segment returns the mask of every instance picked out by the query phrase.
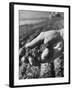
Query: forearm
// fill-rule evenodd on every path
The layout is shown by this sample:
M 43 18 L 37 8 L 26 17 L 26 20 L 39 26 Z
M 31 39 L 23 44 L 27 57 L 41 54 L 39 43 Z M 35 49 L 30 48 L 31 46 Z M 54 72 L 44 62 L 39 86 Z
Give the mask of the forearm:
M 32 47 L 36 45 L 38 43 L 39 43 L 40 40 L 43 40 L 43 38 L 42 34 L 39 34 L 37 37 L 30 42 L 25 45 L 25 47 Z

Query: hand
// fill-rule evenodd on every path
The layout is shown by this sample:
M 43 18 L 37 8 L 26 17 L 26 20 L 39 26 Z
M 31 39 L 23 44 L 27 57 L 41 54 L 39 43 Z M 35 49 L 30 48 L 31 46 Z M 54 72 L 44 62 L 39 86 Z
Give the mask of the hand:
M 63 29 L 60 30 L 53 30 L 42 32 L 34 39 L 30 42 L 25 45 L 26 48 L 35 46 L 35 45 L 41 41 L 42 39 L 44 42 L 44 44 L 49 44 L 49 42 L 53 40 L 55 38 L 59 37 L 59 34 L 62 39 L 64 35 L 63 34 Z M 49 50 L 50 49 L 46 48 L 41 55 L 41 58 L 43 61 L 48 54 L 49 52 Z M 59 49 L 60 45 L 60 41 L 55 48 L 53 49 Z

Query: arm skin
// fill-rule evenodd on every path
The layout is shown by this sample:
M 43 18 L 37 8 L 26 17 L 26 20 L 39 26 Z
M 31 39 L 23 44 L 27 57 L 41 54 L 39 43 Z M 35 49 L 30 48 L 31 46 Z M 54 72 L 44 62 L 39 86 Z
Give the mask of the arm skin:
M 28 47 L 30 47 L 34 45 L 39 42 L 39 41 L 44 39 L 44 32 L 41 33 L 34 39 L 30 42 L 25 45 L 26 49 Z
M 41 41 L 39 40 L 44 40 L 44 44 L 48 43 L 50 41 L 54 38 L 58 38 L 57 37 L 59 34 L 64 40 L 64 34 L 63 33 L 64 29 L 60 29 L 62 30 L 53 30 L 42 32 L 34 39 L 32 41 L 28 43 L 24 46 L 19 50 L 19 56 L 23 50 L 24 47 L 26 48 L 31 47 L 34 45 L 35 45 L 39 42 Z M 48 54 L 45 54 L 49 52 L 48 51 L 44 51 L 41 56 L 42 59 L 44 59 L 44 57 Z M 57 48 L 61 45 L 58 45 L 54 48 Z
M 54 38 L 55 38 L 60 34 L 61 37 L 64 38 L 63 29 L 59 30 L 53 30 L 42 32 L 34 39 L 30 42 L 25 45 L 26 49 L 27 47 L 31 47 L 37 43 L 41 40 L 44 40 L 44 44 L 48 43 L 50 41 Z

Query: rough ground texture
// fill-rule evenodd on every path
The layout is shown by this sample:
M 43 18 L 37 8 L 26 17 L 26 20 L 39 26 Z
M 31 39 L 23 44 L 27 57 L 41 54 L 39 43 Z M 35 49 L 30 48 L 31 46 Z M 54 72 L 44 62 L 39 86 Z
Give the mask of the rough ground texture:
M 47 47 L 43 44 L 40 44 L 35 47 L 31 49 L 32 48 L 26 48 L 24 52 L 23 51 L 19 57 L 19 79 L 24 79 L 39 78 L 46 78 L 59 77 L 63 77 L 64 75 L 64 59 L 63 50 L 64 46 L 63 48 L 64 45 L 62 40 L 62 50 L 60 52 L 56 50 L 52 50 L 54 51 L 50 53 L 48 58 L 46 62 L 41 62 L 41 58 L 40 58 L 42 51 Z M 39 24 L 35 24 L 23 25 L 19 26 L 19 49 L 23 47 L 26 43 L 31 41 L 32 40 L 43 31 L 52 30 L 52 29 L 54 30 L 58 30 L 62 28 L 64 28 L 64 20 L 63 16 L 59 15 L 55 16 L 53 16 L 49 19 L 46 19 L 46 21 L 38 23 Z M 31 66 L 28 60 L 28 56 L 32 56 L 33 58 L 32 64 Z M 21 59 L 24 55 L 25 57 L 25 61 L 23 62 L 21 62 Z M 51 46 L 54 47 L 56 43 Z

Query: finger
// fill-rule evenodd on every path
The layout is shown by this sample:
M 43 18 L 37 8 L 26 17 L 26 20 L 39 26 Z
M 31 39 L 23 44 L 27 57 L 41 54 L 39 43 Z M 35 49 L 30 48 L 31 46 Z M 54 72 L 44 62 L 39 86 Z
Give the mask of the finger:
M 45 60 L 48 55 L 49 51 L 49 49 L 47 47 L 43 52 L 41 56 L 41 59 L 44 60 Z
M 33 58 L 29 56 L 28 58 L 30 65 L 33 65 Z

